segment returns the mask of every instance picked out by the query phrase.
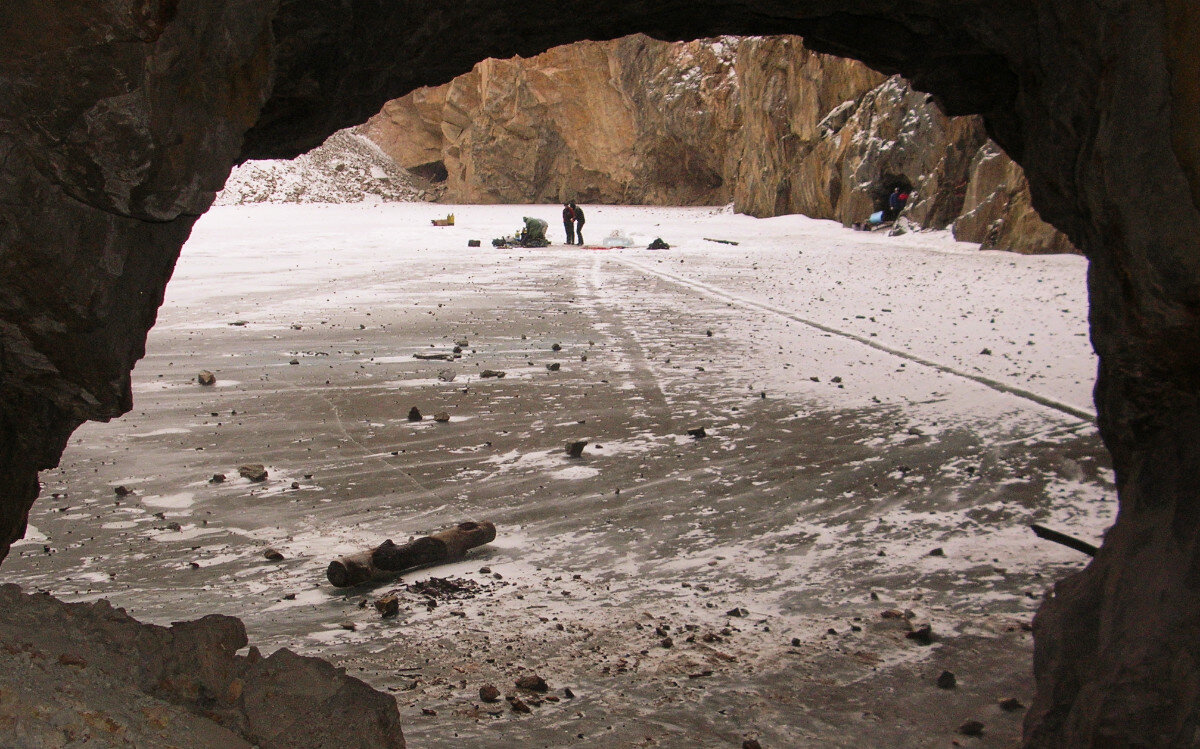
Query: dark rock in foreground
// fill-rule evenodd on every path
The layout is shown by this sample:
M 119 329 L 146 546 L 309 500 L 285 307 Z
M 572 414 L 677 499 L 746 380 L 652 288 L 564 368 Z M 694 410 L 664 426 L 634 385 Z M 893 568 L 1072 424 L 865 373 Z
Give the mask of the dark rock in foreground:
M 0 691 L 0 718 L 6 746 L 58 746 L 65 733 L 90 734 L 98 746 L 148 746 L 306 748 L 341 746 L 400 748 L 405 746 L 395 701 L 320 659 L 299 656 L 283 648 L 264 659 L 254 647 L 246 657 L 235 653 L 248 644 L 244 624 L 234 617 L 212 615 L 166 627 L 144 624 L 104 601 L 88 604 L 67 604 L 45 594 L 25 595 L 16 584 L 0 586 Z

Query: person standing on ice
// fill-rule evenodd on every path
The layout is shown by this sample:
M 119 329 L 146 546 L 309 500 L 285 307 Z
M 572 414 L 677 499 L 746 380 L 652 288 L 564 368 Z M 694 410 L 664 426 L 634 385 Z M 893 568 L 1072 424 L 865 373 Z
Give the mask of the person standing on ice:
M 905 206 L 909 197 L 907 193 L 902 193 L 899 187 L 895 187 L 889 196 L 888 201 L 888 207 L 884 217 L 888 221 L 892 221 L 897 218 Z
M 568 204 L 574 215 L 575 225 L 575 233 L 578 245 L 584 245 L 582 233 L 582 228 L 585 222 L 584 212 L 572 200 Z
M 564 203 L 562 213 L 563 223 L 567 244 L 574 244 L 574 238 L 575 234 L 574 230 L 575 212 L 570 203 Z

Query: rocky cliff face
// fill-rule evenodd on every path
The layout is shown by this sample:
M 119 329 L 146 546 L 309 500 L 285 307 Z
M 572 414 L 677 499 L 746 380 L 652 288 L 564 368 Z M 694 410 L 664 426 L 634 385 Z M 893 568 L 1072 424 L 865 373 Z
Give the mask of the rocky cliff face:
M 609 42 L 580 42 L 527 59 L 488 60 L 443 87 L 421 89 L 388 104 L 360 130 L 403 165 L 429 180 L 446 202 L 480 203 L 580 201 L 633 204 L 735 204 L 736 210 L 760 217 L 797 213 L 853 224 L 866 218 L 895 183 L 917 192 L 907 214 L 923 227 L 954 227 L 957 238 L 1024 252 L 1074 252 L 1067 238 L 1040 220 L 1030 203 L 1022 171 L 987 139 L 981 119 L 944 117 L 927 95 L 913 90 L 902 78 L 884 76 L 857 62 L 812 52 L 796 37 L 734 38 L 671 44 L 636 35 Z
M 733 77 L 734 47 L 723 43 L 670 45 L 638 35 L 611 42 L 584 42 L 556 48 L 530 59 L 486 60 L 442 88 L 424 89 L 389 103 L 362 130 L 405 167 L 423 176 L 444 181 L 444 200 L 470 203 L 555 202 L 573 197 L 582 202 L 703 204 L 728 201 L 732 189 L 723 180 L 740 117 Z

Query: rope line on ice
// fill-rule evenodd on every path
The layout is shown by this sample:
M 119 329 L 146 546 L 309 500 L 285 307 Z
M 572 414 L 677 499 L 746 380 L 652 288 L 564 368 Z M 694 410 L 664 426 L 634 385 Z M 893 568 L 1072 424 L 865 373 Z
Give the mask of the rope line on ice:
M 1095 422 L 1096 417 L 1094 413 L 1033 392 L 980 375 L 973 374 L 885 345 L 873 340 L 814 321 L 802 317 L 791 311 L 740 296 L 711 285 L 651 267 L 626 257 L 611 256 L 607 259 L 619 262 L 638 270 L 704 294 L 746 307 L 774 314 L 826 333 L 840 337 L 946 374 L 969 380 L 999 392 L 1024 399 L 1091 424 Z

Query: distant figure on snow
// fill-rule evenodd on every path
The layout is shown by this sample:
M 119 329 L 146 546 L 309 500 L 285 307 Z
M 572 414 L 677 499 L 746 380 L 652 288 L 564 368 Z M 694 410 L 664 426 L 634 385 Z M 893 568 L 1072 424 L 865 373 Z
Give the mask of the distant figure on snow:
M 574 244 L 575 231 L 574 230 L 575 212 L 570 203 L 564 203 L 562 214 L 563 223 L 567 244 Z
M 582 229 L 585 222 L 584 212 L 572 200 L 568 204 L 574 215 L 575 225 L 576 244 L 580 245 L 584 244 L 582 233 Z

